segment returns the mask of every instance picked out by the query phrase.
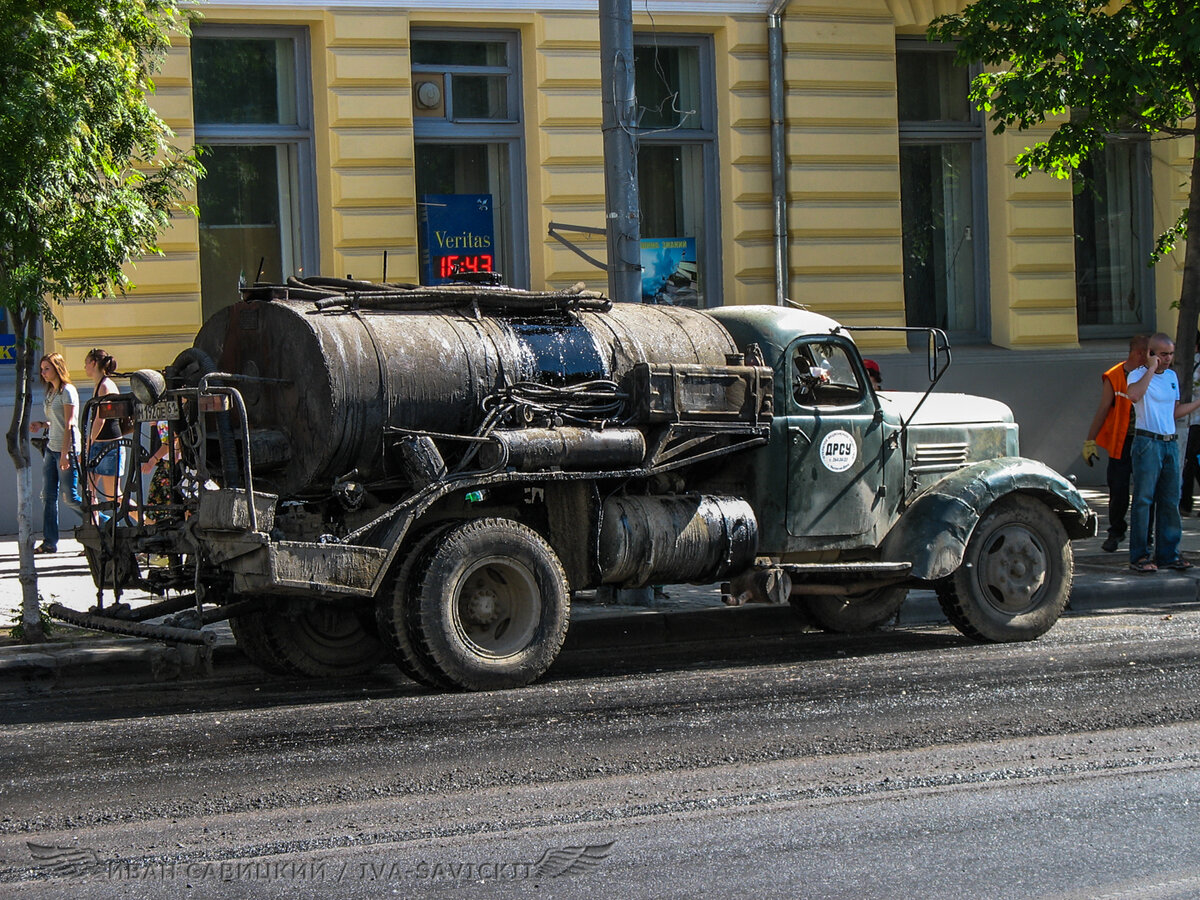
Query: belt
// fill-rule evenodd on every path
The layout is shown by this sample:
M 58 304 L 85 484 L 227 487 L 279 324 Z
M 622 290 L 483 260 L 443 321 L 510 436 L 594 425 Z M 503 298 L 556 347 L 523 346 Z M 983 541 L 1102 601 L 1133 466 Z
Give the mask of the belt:
M 1172 442 L 1176 440 L 1177 435 L 1173 433 L 1169 435 L 1165 435 L 1141 429 L 1135 429 L 1134 432 L 1136 436 L 1146 437 L 1154 440 L 1166 442 Z

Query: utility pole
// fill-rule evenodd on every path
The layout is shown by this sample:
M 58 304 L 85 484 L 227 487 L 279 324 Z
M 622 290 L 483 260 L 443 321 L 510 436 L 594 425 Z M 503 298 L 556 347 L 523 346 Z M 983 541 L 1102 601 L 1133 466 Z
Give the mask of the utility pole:
M 637 162 L 636 111 L 633 46 L 632 0 L 599 0 L 600 26 L 603 146 L 605 165 L 606 221 L 609 296 L 615 301 L 641 301 L 640 227 Z

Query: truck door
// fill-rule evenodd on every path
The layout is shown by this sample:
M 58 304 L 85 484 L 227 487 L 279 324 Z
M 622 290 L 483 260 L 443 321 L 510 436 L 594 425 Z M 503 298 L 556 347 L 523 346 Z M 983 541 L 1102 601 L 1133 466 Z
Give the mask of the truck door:
M 847 338 L 836 335 L 804 336 L 791 345 L 788 352 L 790 385 L 786 425 L 788 440 L 787 531 L 797 537 L 853 536 L 865 533 L 883 509 L 883 473 L 885 429 L 876 398 L 869 386 L 858 352 Z

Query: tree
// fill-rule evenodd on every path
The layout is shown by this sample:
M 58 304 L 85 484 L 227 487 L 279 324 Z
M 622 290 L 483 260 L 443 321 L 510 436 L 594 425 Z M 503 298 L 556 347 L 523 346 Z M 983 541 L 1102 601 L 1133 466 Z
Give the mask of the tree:
M 1176 242 L 1200 233 L 1200 123 L 1196 118 L 1200 86 L 1200 9 L 1194 0 L 1130 0 L 1121 4 L 1105 0 L 975 0 L 960 13 L 936 18 L 929 28 L 930 39 L 956 42 L 959 62 L 981 62 L 994 68 L 974 78 L 969 97 L 995 124 L 995 134 L 1014 127 L 1022 131 L 1063 115 L 1051 134 L 1016 156 L 1018 178 L 1038 169 L 1060 178 L 1070 177 L 1085 160 L 1103 148 L 1107 136 L 1119 132 L 1194 137 L 1188 208 L 1157 240 L 1154 261 L 1173 249 Z M 1175 364 L 1185 397 L 1189 395 L 1200 298 L 1200 240 L 1187 241 L 1177 327 Z
M 16 339 L 15 403 L 6 446 L 16 468 L 23 623 L 27 640 L 42 640 L 32 542 L 33 500 L 29 432 L 37 321 L 56 327 L 55 305 L 69 297 L 85 299 L 109 295 L 130 286 L 123 268 L 131 258 L 157 250 L 155 241 L 202 171 L 194 155 L 171 147 L 172 133 L 146 102 L 153 89 L 152 75 L 164 59 L 171 31 L 186 32 L 187 22 L 174 0 L 0 0 L 0 137 L 0 300 L 13 322 Z

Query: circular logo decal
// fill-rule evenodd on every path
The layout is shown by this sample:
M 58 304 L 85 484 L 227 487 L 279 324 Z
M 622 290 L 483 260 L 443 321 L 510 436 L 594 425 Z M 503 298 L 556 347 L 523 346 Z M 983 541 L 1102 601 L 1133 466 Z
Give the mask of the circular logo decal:
M 829 432 L 823 439 L 820 446 L 820 456 L 822 464 L 832 472 L 842 472 L 848 469 L 857 459 L 857 446 L 852 435 L 846 431 L 840 429 Z

